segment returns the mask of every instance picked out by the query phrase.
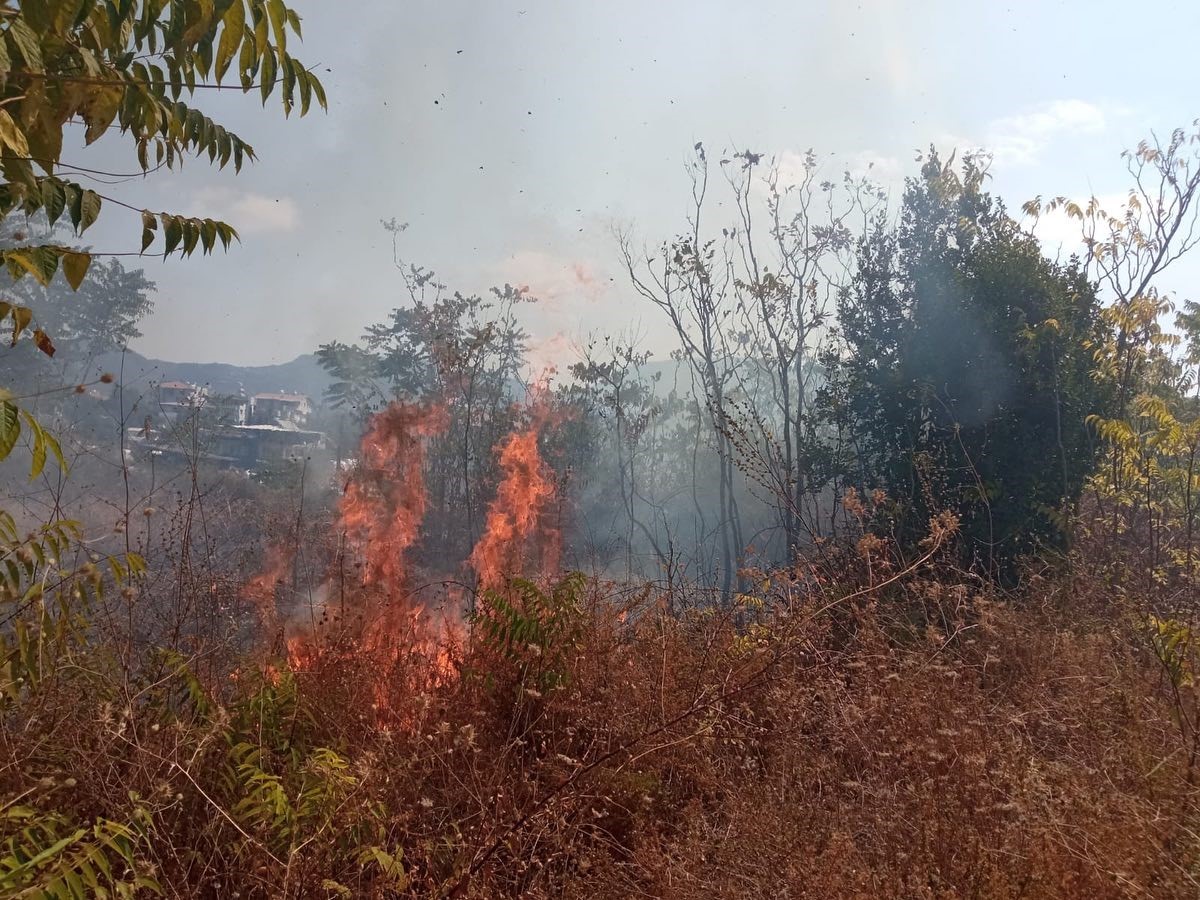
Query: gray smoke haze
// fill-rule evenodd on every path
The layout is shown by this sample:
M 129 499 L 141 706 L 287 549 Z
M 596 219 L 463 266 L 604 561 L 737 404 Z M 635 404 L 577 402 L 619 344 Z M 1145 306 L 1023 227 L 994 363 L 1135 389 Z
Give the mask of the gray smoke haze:
M 1103 77 L 1111 63 L 1092 48 L 1120 45 L 1137 13 L 1116 2 L 994 5 L 877 0 L 859 3 L 557 3 L 547 0 L 483 3 L 364 0 L 353 4 L 298 2 L 307 36 L 301 58 L 318 67 L 330 96 L 330 113 L 291 121 L 237 93 L 207 94 L 201 104 L 252 142 L 261 161 L 237 178 L 191 161 L 180 175 L 161 173 L 114 188 L 136 206 L 226 217 L 241 229 L 244 244 L 225 256 L 147 265 L 161 290 L 136 350 L 167 359 L 257 364 L 283 362 L 331 338 L 352 339 L 401 300 L 389 238 L 378 222 L 393 217 L 411 224 L 401 244 L 405 258 L 432 268 L 453 288 L 480 292 L 497 283 L 525 284 L 545 301 L 528 316 L 539 362 L 562 359 L 580 334 L 642 323 L 652 349 L 666 334 L 653 312 L 636 304 L 620 276 L 610 227 L 631 224 L 652 243 L 681 229 L 688 196 L 682 165 L 695 141 L 777 155 L 786 173 L 808 147 L 836 156 L 830 171 L 867 168 L 892 186 L 913 172 L 916 147 L 986 145 L 996 153 L 994 189 L 1014 206 L 1037 193 L 1104 193 L 1124 185 L 1116 153 L 1153 126 L 1168 127 L 1194 117 L 1191 74 L 1183 55 L 1157 54 L 1154 94 L 1133 80 Z M 137 249 L 137 215 L 114 209 L 90 237 L 101 251 Z M 116 139 L 82 161 L 117 172 L 135 171 L 132 153 Z M 1181 6 L 1172 16 L 1172 32 L 1187 35 L 1200 27 L 1200 8 Z

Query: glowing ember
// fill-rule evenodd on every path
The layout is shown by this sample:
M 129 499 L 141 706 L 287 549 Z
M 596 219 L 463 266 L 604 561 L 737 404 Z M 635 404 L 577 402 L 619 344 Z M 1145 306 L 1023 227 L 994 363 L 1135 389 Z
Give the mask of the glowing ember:
M 289 636 L 286 640 L 287 656 L 289 667 L 294 671 L 300 671 L 311 668 L 319 656 L 320 649 L 316 642 L 307 636 L 297 635 Z

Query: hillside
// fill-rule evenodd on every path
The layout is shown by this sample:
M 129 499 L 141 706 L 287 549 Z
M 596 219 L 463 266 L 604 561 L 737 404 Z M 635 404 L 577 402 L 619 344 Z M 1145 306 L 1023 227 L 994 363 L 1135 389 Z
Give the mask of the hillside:
M 168 380 L 178 380 L 208 387 L 213 393 L 235 393 L 240 389 L 249 394 L 280 391 L 301 393 L 319 401 L 331 380 L 320 366 L 314 353 L 302 355 L 286 363 L 261 366 L 240 366 L 224 363 L 174 362 L 146 357 L 130 349 L 125 354 L 115 353 L 99 356 L 94 366 L 98 371 L 119 372 L 127 389 Z

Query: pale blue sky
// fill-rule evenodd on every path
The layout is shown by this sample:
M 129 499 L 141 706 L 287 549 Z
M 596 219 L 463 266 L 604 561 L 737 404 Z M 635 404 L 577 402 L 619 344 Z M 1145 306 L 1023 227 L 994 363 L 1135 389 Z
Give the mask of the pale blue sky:
M 244 243 L 226 255 L 146 265 L 161 290 L 137 350 L 170 359 L 252 364 L 285 361 L 329 338 L 352 339 L 402 300 L 383 217 L 411 223 L 401 245 L 406 257 L 437 270 L 452 287 L 479 292 L 498 282 L 526 283 L 550 299 L 528 325 L 537 341 L 563 344 L 591 329 L 621 329 L 639 321 L 653 344 L 658 323 L 653 310 L 639 307 L 618 276 L 611 224 L 631 224 L 650 240 L 680 228 L 689 192 L 682 164 L 698 139 L 715 149 L 735 145 L 786 158 L 810 147 L 838 157 L 830 173 L 871 158 L 884 174 L 912 174 L 916 147 L 986 145 L 995 151 L 994 188 L 1015 206 L 1034 194 L 1112 194 L 1127 185 L 1118 153 L 1152 128 L 1167 131 L 1200 115 L 1190 44 L 1200 32 L 1200 4 L 1156 3 L 1152 18 L 1123 3 L 950 0 L 834 2 L 636 2 L 359 0 L 355 3 L 290 0 L 305 19 L 304 62 L 320 63 L 331 111 L 285 122 L 279 110 L 233 94 L 207 95 L 198 100 L 255 146 L 261 161 L 236 178 L 191 161 L 181 174 L 162 173 L 115 188 L 127 202 L 175 212 L 223 215 L 242 230 Z M 99 250 L 137 249 L 137 216 L 112 207 L 90 238 Z M 133 152 L 108 137 L 94 150 L 63 154 L 69 162 L 131 171 Z

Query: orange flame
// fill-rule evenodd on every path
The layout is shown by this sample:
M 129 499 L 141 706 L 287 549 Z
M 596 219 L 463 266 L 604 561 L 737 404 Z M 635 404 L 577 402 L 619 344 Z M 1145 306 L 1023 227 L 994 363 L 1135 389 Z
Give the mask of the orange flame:
M 347 487 L 340 506 L 341 524 L 350 538 L 361 543 L 366 565 L 364 583 L 382 585 L 390 594 L 400 594 L 406 583 L 405 554 L 416 540 L 428 503 L 424 482 L 424 439 L 446 428 L 446 414 L 441 407 L 424 407 L 403 403 L 394 403 L 373 417 L 361 444 L 362 465 L 356 478 Z
M 340 499 L 338 516 L 350 552 L 362 560 L 362 584 L 341 599 L 340 615 L 315 617 L 312 626 L 287 628 L 286 651 L 291 670 L 301 672 L 358 658 L 373 674 L 367 686 L 379 715 L 393 721 L 410 704 L 414 692 L 446 683 L 457 677 L 457 654 L 466 639 L 461 589 L 447 587 L 444 609 L 416 596 L 408 555 L 416 543 L 429 503 L 424 481 L 427 439 L 444 431 L 450 421 L 445 408 L 397 402 L 371 418 L 361 443 L 360 463 Z M 502 478 L 488 511 L 485 528 L 469 559 L 481 587 L 501 587 L 504 576 L 536 567 L 543 573 L 557 571 L 562 542 L 555 518 L 556 483 L 540 452 L 539 435 L 549 419 L 549 404 L 535 397 L 529 427 L 509 435 L 498 449 Z M 286 574 L 291 558 L 283 551 L 271 551 L 266 569 L 247 584 L 246 592 L 273 623 L 275 586 Z M 324 611 L 332 582 L 313 591 Z
M 527 556 L 532 550 L 540 553 L 540 567 L 543 572 L 552 572 L 558 567 L 561 544 L 559 530 L 548 520 L 557 494 L 553 476 L 543 461 L 538 446 L 540 427 L 546 416 L 535 408 L 535 420 L 527 430 L 510 434 L 500 450 L 500 464 L 503 476 L 489 509 L 484 532 L 471 554 L 470 561 L 481 587 L 497 587 L 502 583 L 503 575 L 523 572 Z
M 243 588 L 243 595 L 255 605 L 264 628 L 273 629 L 277 619 L 276 594 L 278 585 L 284 582 L 292 562 L 292 553 L 289 549 L 276 545 L 268 549 L 262 571 L 249 580 Z
M 369 687 L 380 716 L 391 716 L 397 692 L 409 692 L 413 686 L 442 684 L 456 674 L 452 650 L 458 638 L 460 612 L 455 608 L 441 615 L 414 598 L 407 554 L 418 539 L 429 502 L 424 483 L 425 446 L 428 438 L 444 430 L 449 420 L 443 408 L 396 402 L 372 418 L 361 443 L 360 463 L 339 504 L 339 519 L 351 551 L 362 556 L 362 586 L 350 593 L 353 609 L 339 619 L 341 634 L 295 633 L 287 639 L 288 661 L 295 672 L 315 668 L 323 658 L 335 662 L 346 654 L 361 654 L 376 668 Z

